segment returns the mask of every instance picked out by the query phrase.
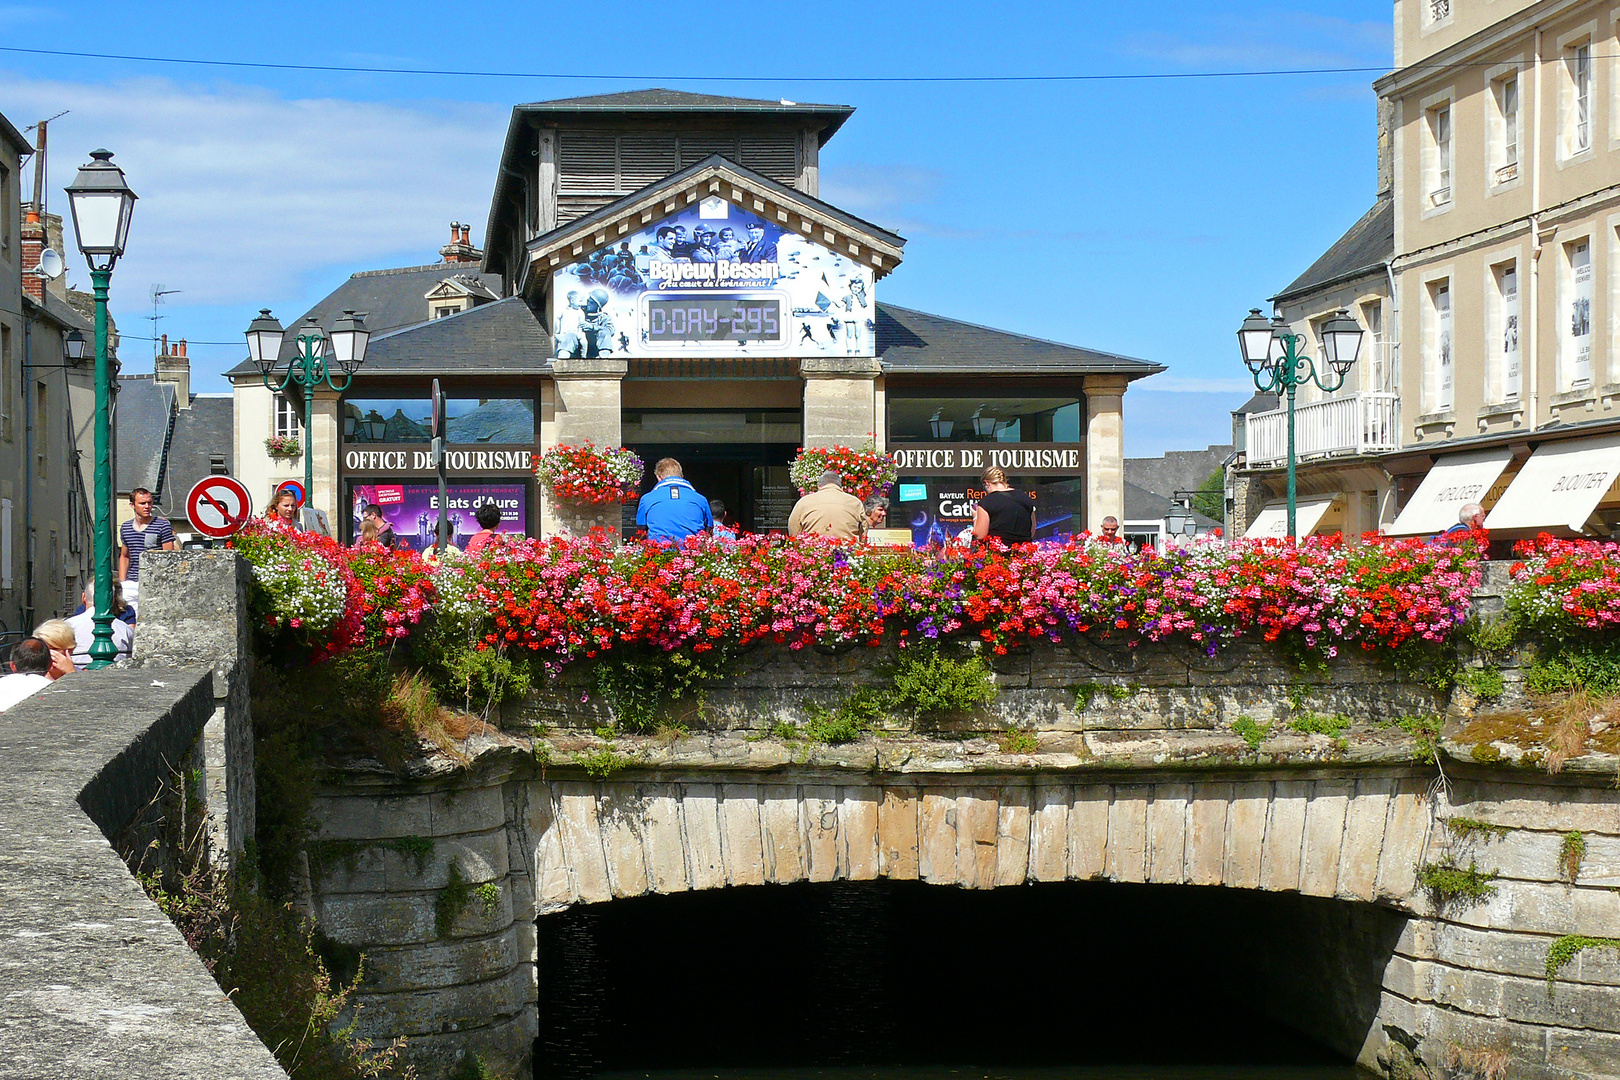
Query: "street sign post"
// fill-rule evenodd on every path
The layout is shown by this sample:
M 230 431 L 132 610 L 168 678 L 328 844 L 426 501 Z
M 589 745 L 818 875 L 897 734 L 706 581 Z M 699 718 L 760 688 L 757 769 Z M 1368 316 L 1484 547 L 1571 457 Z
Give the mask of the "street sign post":
M 212 475 L 198 481 L 186 496 L 185 505 L 188 519 L 195 530 L 215 539 L 230 537 L 241 528 L 252 514 L 252 503 L 247 489 L 236 479 L 225 475 Z
M 438 499 L 438 521 L 436 529 L 435 552 L 442 556 L 449 539 L 449 529 L 447 499 L 446 463 L 444 449 L 444 401 L 438 380 L 434 378 L 431 389 L 432 401 L 432 460 L 437 474 L 439 494 Z

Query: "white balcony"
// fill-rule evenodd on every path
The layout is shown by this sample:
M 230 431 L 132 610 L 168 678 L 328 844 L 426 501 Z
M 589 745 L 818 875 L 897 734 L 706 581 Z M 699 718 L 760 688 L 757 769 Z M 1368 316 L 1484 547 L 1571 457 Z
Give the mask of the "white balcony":
M 1399 395 L 1394 392 L 1361 392 L 1295 407 L 1295 453 L 1299 462 L 1388 451 L 1398 449 Z M 1287 464 L 1287 414 L 1285 409 L 1246 416 L 1247 463 L 1250 468 L 1269 468 Z

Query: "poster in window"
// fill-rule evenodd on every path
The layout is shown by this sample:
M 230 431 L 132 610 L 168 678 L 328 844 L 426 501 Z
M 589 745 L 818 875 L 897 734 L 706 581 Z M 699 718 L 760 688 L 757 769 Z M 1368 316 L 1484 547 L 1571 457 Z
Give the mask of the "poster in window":
M 971 531 L 977 500 L 985 494 L 976 477 L 902 477 L 891 491 L 887 523 L 890 527 L 910 528 L 914 547 L 948 544 Z M 1013 489 L 1027 494 L 1036 504 L 1035 540 L 1063 542 L 1083 529 L 1085 485 L 1082 477 L 1012 477 L 1008 480 Z
M 436 484 L 351 484 L 352 497 L 351 538 L 360 536 L 362 514 L 367 505 L 376 504 L 397 538 L 413 550 L 424 551 L 434 543 L 438 514 L 438 488 Z M 451 526 L 451 545 L 464 549 L 467 540 L 481 529 L 475 518 L 475 510 L 486 501 L 493 502 L 502 516 L 497 531 L 523 536 L 527 530 L 528 489 L 526 484 L 451 483 L 447 487 L 447 516 Z
M 1440 286 L 1435 292 L 1434 300 L 1437 326 L 1437 405 L 1441 411 L 1453 408 L 1452 315 L 1448 286 Z
M 1569 318 L 1569 333 L 1571 343 L 1573 386 L 1585 386 L 1591 383 L 1591 328 L 1592 274 L 1589 242 L 1583 241 L 1571 246 L 1570 259 L 1572 277 L 1572 291 Z
M 630 357 L 875 356 L 874 276 L 870 267 L 720 197 L 712 195 L 555 270 L 550 316 L 557 358 Z
M 1501 361 L 1499 370 L 1503 373 L 1503 399 L 1512 400 L 1519 397 L 1520 370 L 1519 347 L 1519 301 L 1516 268 L 1510 265 L 1502 269 L 1500 278 L 1501 300 Z

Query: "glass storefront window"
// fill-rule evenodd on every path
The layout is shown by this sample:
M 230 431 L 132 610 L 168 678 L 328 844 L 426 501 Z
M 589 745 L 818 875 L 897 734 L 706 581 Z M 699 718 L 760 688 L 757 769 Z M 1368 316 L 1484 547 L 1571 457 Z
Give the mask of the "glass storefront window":
M 1028 397 L 929 393 L 913 395 L 891 391 L 887 399 L 889 444 L 929 442 L 951 443 L 974 442 L 1031 442 L 1050 443 L 1079 442 L 1081 438 L 1081 413 L 1078 395 Z
M 747 444 L 790 444 L 796 446 L 801 442 L 802 428 L 801 414 L 796 410 L 672 410 L 626 410 L 622 416 L 622 439 L 625 445 Z
M 535 440 L 535 403 L 533 397 L 449 397 L 446 401 L 446 441 L 451 444 L 532 444 Z M 346 398 L 343 403 L 343 437 L 346 442 L 405 443 L 427 443 L 431 441 L 431 404 L 426 395 L 405 397 Z

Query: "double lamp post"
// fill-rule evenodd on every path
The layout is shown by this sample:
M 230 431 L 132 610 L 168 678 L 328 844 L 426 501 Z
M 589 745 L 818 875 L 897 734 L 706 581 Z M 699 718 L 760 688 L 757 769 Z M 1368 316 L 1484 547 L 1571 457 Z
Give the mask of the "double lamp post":
M 1268 320 L 1258 308 L 1251 310 L 1238 331 L 1241 353 L 1258 392 L 1286 394 L 1287 488 L 1287 537 L 1296 539 L 1296 474 L 1295 403 L 1297 387 L 1311 382 L 1328 394 L 1342 387 L 1359 354 L 1364 331 L 1346 309 L 1340 309 L 1323 324 L 1319 332 L 1327 371 L 1320 370 L 1306 350 L 1306 336 L 1293 334 L 1280 317 Z

